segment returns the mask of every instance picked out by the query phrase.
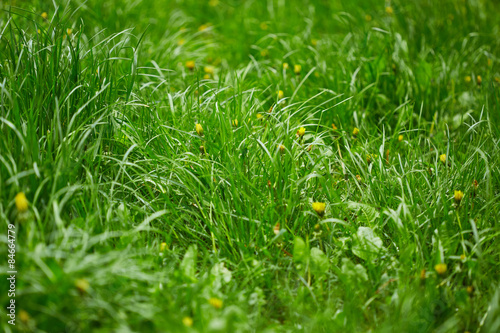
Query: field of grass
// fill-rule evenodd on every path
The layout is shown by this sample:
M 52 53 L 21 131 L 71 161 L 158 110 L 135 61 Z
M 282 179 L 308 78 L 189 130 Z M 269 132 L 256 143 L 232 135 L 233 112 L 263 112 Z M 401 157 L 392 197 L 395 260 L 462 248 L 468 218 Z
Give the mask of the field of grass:
M 500 3 L 495 0 L 295 0 L 105 0 L 7 0 L 0 3 L 0 295 L 2 332 L 500 332 Z M 16 269 L 15 296 L 9 294 L 8 271 Z M 6 307 L 15 299 L 15 327 Z

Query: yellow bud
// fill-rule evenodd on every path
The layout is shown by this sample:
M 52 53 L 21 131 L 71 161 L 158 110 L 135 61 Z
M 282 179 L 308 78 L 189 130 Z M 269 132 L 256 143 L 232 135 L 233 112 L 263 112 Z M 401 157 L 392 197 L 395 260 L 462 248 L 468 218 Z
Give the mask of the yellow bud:
M 163 242 L 162 242 L 160 246 L 160 252 L 164 252 L 167 248 L 167 243 Z
M 15 196 L 15 204 L 17 209 L 20 213 L 24 212 L 28 210 L 28 202 L 26 197 L 24 193 L 22 191 Z
M 289 64 L 285 62 L 284 64 L 283 62 L 283 69 L 286 70 L 289 68 Z
M 221 309 L 223 305 L 223 301 L 217 298 L 210 298 L 208 302 L 209 302 L 209 304 L 213 306 L 213 307 L 217 309 Z
M 187 316 L 182 319 L 183 324 L 187 327 L 192 327 L 193 323 L 193 319 L 191 317 L 187 317 Z
M 48 14 L 45 12 L 44 11 L 41 15 L 42 18 L 46 20 L 48 18 Z
M 399 135 L 398 137 L 398 141 L 401 142 L 403 139 L 403 135 Z
M 444 275 L 446 273 L 447 269 L 447 265 L 445 263 L 441 263 L 436 265 L 435 264 L 435 268 L 434 266 L 436 272 L 440 275 Z
M 294 73 L 298 75 L 299 74 L 300 74 L 302 68 L 301 65 L 294 65 Z
M 442 163 L 446 163 L 446 156 L 447 158 L 446 154 L 443 154 L 439 156 L 440 160 Z
M 203 136 L 204 134 L 203 128 L 201 124 L 197 123 L 195 127 L 195 129 L 198 135 Z
M 284 92 L 281 90 L 279 90 L 278 93 L 278 99 L 282 99 L 284 96 Z
M 193 70 L 195 67 L 195 61 L 191 60 L 187 61 L 185 65 L 186 65 L 186 66 L 189 70 Z
M 353 130 L 352 134 L 355 136 L 357 136 L 359 133 L 359 129 L 355 127 Z
M 389 6 L 385 8 L 386 13 L 390 15 L 394 14 L 392 13 L 394 12 L 392 7 Z
M 460 203 L 464 196 L 464 193 L 463 192 L 459 190 L 455 190 L 454 193 L 454 200 L 458 203 Z

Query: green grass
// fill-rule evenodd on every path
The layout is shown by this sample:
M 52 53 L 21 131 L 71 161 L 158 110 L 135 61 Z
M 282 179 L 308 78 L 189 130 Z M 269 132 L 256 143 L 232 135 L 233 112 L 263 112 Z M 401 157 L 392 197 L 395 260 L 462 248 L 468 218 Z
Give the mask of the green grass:
M 0 258 L 1 274 L 9 271 L 7 228 L 16 225 L 16 327 L 7 324 L 8 284 L 2 277 L 0 325 L 5 332 L 361 332 L 497 332 L 500 328 L 500 69 L 500 6 L 491 0 L 395 1 L 353 0 L 185 1 L 13 1 L 0 3 Z M 17 193 L 24 192 L 30 205 L 26 212 L 16 206 Z M 318 216 L 311 203 L 326 202 L 325 216 Z M 440 276 L 434 266 L 445 262 L 447 271 Z M 458 205 L 453 196 L 458 189 L 465 195 Z M 203 126 L 203 137 L 194 130 L 197 123 Z M 295 133 L 304 126 L 303 138 Z M 195 61 L 192 71 L 185 63 Z

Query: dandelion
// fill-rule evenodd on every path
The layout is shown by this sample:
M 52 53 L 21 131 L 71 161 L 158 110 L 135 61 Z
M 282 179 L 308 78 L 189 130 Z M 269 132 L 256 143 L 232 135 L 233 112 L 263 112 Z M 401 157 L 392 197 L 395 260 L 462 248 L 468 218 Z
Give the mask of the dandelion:
M 186 62 L 185 65 L 189 70 L 193 70 L 195 67 L 195 61 L 191 60 L 190 60 Z
M 160 246 L 160 252 L 164 252 L 167 248 L 167 244 L 166 242 L 162 242 Z
M 195 129 L 197 133 L 199 136 L 203 136 L 204 134 L 203 128 L 201 124 L 197 123 L 195 126 Z
M 289 64 L 285 62 L 284 64 L 283 62 L 283 69 L 286 70 L 289 68 Z
M 361 179 L 362 179 L 360 175 L 358 175 L 360 174 L 356 175 L 356 179 L 359 181 L 361 181 Z
M 477 84 L 480 85 L 482 84 L 482 78 L 479 74 L 477 77 Z
M 281 144 L 277 146 L 279 147 L 278 148 L 280 152 L 281 153 L 283 154 L 284 153 L 286 148 L 285 147 L 285 146 Z
M 273 229 L 274 234 L 277 235 L 279 234 L 280 230 L 280 224 L 279 222 L 277 223 L 276 224 Z
M 359 129 L 355 127 L 353 130 L 352 134 L 356 137 L 359 133 Z
M 48 17 L 48 14 L 45 12 L 44 11 L 41 15 L 41 16 L 45 21 Z
M 398 137 L 398 141 L 401 142 L 403 141 L 403 135 L 399 135 Z
M 213 297 L 214 298 L 210 298 L 208 302 L 209 302 L 209 304 L 213 306 L 213 307 L 217 309 L 221 309 L 223 305 L 223 301 L 221 299 Z
M 297 75 L 299 75 L 301 71 L 302 67 L 303 66 L 296 64 L 298 65 L 294 65 L 294 73 Z
M 267 30 L 268 28 L 268 24 L 266 22 L 262 22 L 261 24 L 260 22 L 260 28 L 263 30 Z
M 206 80 L 210 79 L 210 75 L 208 74 L 206 74 L 202 77 Z
M 435 270 L 439 275 L 444 275 L 446 273 L 447 269 L 447 265 L 444 263 L 440 263 L 434 266 Z
M 87 292 L 88 288 L 89 290 L 90 285 L 87 279 L 81 278 L 82 279 L 77 279 L 75 282 L 75 287 L 82 293 Z
M 280 89 L 277 93 L 278 95 L 278 99 L 282 99 L 284 96 L 284 92 L 281 90 Z
M 336 125 L 333 123 L 332 124 L 332 128 L 333 130 L 337 130 L 338 129 Z
M 326 204 L 322 202 L 313 202 L 312 205 L 313 210 L 321 217 L 323 216 L 325 212 Z
M 305 133 L 305 131 L 306 131 L 304 127 L 300 127 L 296 134 L 298 138 L 299 137 L 303 137 Z
M 439 157 L 440 161 L 444 164 L 446 163 L 446 158 L 447 158 L 446 154 L 441 154 Z
M 19 192 L 15 197 L 15 204 L 18 211 L 18 212 L 22 213 L 28 210 L 28 202 L 24 192 Z
M 385 8 L 386 13 L 390 15 L 392 15 L 394 11 L 392 7 L 388 6 Z
M 239 126 L 238 125 L 238 121 L 239 120 L 235 119 L 232 121 L 232 125 L 235 127 Z
M 192 327 L 193 323 L 193 319 L 190 317 L 187 316 L 182 319 L 182 324 L 183 322 L 184 326 L 188 327 Z
M 256 116 L 256 117 L 258 120 L 262 120 L 263 118 L 262 114 L 258 113 Z
M 318 42 L 318 40 L 317 39 L 313 39 L 312 38 L 311 43 L 315 48 L 317 46 Z
M 206 66 L 204 67 L 204 71 L 206 74 L 213 75 L 214 73 L 214 66 Z
M 201 32 L 206 30 L 208 29 L 210 25 L 207 23 L 208 24 L 204 24 L 199 27 L 198 30 L 199 31 Z
M 470 83 L 472 80 L 471 76 L 466 76 L 464 79 L 466 83 Z
M 454 199 L 457 205 L 459 205 L 464 196 L 464 193 L 460 190 L 455 190 L 454 193 Z
M 71 36 L 72 35 L 72 31 L 74 31 L 70 28 L 68 28 L 67 31 L 66 30 L 68 36 Z

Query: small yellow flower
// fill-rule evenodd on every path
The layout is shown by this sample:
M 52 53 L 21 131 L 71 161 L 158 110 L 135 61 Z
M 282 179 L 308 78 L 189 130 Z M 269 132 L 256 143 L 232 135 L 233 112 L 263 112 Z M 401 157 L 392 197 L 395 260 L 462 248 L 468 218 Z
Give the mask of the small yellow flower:
M 30 317 L 28 313 L 24 310 L 20 310 L 19 315 L 20 320 L 25 323 L 29 321 Z
M 444 275 L 446 273 L 447 269 L 447 265 L 445 263 L 441 263 L 436 265 L 435 264 L 435 268 L 434 266 L 436 272 L 440 275 Z
M 167 248 L 167 244 L 166 242 L 162 242 L 160 246 L 160 252 L 164 252 Z
M 439 157 L 439 158 L 442 163 L 446 163 L 446 158 L 447 158 L 446 154 L 441 154 Z
M 41 15 L 42 18 L 46 20 L 48 18 L 48 14 L 45 12 L 44 11 Z
M 333 123 L 332 124 L 332 128 L 333 130 L 337 130 L 338 129 L 336 125 Z
M 262 120 L 263 118 L 262 114 L 258 113 L 256 116 L 256 117 L 258 120 Z
M 74 31 L 70 28 L 68 28 L 67 31 L 66 30 L 68 36 L 71 36 L 72 35 L 72 31 Z
M 219 4 L 219 0 L 210 0 L 209 3 L 209 4 L 211 7 L 215 7 Z
M 210 25 L 207 23 L 208 24 L 204 24 L 199 27 L 198 30 L 199 31 L 201 32 L 206 30 L 208 29 Z
M 355 136 L 357 136 L 359 133 L 359 129 L 355 127 L 353 130 L 352 134 Z
M 260 28 L 263 30 L 267 30 L 268 28 L 268 24 L 266 22 L 262 22 L 261 24 L 260 22 Z
M 311 43 L 313 46 L 317 46 L 318 42 L 318 40 L 317 39 L 313 39 L 312 38 Z
M 195 126 L 195 129 L 197 133 L 199 136 L 203 136 L 204 134 L 203 128 L 201 124 L 197 123 Z
M 471 76 L 466 76 L 464 79 L 466 83 L 470 83 L 472 80 Z
M 87 279 L 81 278 L 82 279 L 78 279 L 75 281 L 75 285 L 78 290 L 83 293 L 84 292 L 85 292 L 89 289 L 90 285 Z
M 313 210 L 321 217 L 323 216 L 325 212 L 326 204 L 322 202 L 313 202 L 312 205 Z
M 285 62 L 284 64 L 283 62 L 283 69 L 286 70 L 289 68 L 289 64 Z
M 191 60 L 190 60 L 186 62 L 185 65 L 189 70 L 193 70 L 195 67 L 195 61 Z
M 305 131 L 306 131 L 304 127 L 300 127 L 296 134 L 299 137 L 303 137 L 305 133 Z
M 460 190 L 455 190 L 454 193 L 454 199 L 457 204 L 459 204 L 463 198 L 464 197 L 464 193 Z
M 208 302 L 209 302 L 209 304 L 213 306 L 213 307 L 217 309 L 221 309 L 223 305 L 223 301 L 217 298 L 213 297 L 214 298 L 210 298 Z
M 294 73 L 298 75 L 300 74 L 302 67 L 301 65 L 294 65 Z
M 280 89 L 277 93 L 278 99 L 282 99 L 284 96 L 284 92 L 281 90 Z
M 481 85 L 482 81 L 482 78 L 479 74 L 477 77 L 477 84 L 480 85 Z
M 398 141 L 400 142 L 403 141 L 403 135 L 399 135 L 398 137 Z
M 37 29 L 37 33 L 40 34 L 41 32 L 41 30 L 39 29 Z
M 239 120 L 235 119 L 232 121 L 232 125 L 235 127 L 239 126 L 238 125 L 238 121 Z
M 185 44 L 185 39 L 181 39 L 176 43 L 180 46 L 181 46 Z
M 356 179 L 359 181 L 361 181 L 361 179 L 362 179 L 360 175 L 356 175 Z
M 392 7 L 388 6 L 385 8 L 386 13 L 390 15 L 392 15 L 394 11 Z
M 15 197 L 15 204 L 17 209 L 20 213 L 24 212 L 28 210 L 28 202 L 24 192 L 19 192 Z
M 464 254 L 463 253 L 460 257 L 461 260 L 464 261 L 466 260 L 466 255 Z
M 187 316 L 182 319 L 183 324 L 187 327 L 192 327 L 193 323 L 193 319 L 190 317 Z
M 204 71 L 206 74 L 213 75 L 214 73 L 214 66 L 206 66 L 204 67 Z
M 204 74 L 203 78 L 206 80 L 210 79 L 210 75 L 208 74 Z
M 280 144 L 279 146 L 278 144 L 278 148 L 280 152 L 280 153 L 284 153 L 286 148 L 285 147 L 284 145 Z

